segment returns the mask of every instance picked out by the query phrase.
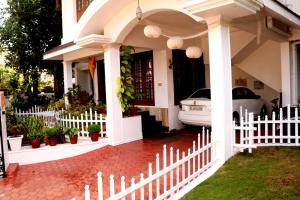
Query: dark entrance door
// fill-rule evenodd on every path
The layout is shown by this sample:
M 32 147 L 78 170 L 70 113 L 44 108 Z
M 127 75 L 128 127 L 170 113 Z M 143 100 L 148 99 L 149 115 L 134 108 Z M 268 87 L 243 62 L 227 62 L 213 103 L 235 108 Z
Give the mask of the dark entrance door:
M 103 103 L 104 105 L 106 102 L 106 97 L 105 80 L 105 75 L 104 60 L 100 60 L 98 61 L 97 62 L 97 69 L 98 85 L 98 96 L 99 102 Z
M 205 86 L 205 67 L 203 59 L 203 54 L 200 58 L 196 59 L 191 59 L 187 57 L 184 50 L 174 50 L 172 51 L 173 67 L 174 85 L 175 105 L 178 105 L 181 100 L 185 99 L 195 91 L 200 88 L 204 88 Z

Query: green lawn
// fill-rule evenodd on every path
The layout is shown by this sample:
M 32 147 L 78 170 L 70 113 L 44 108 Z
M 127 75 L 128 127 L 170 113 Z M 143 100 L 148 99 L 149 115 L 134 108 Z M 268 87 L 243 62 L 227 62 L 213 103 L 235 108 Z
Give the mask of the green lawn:
M 300 200 L 300 148 L 292 148 L 286 147 L 275 148 L 259 148 L 255 150 L 253 154 L 238 154 L 231 159 L 210 178 L 201 184 L 189 193 L 182 199 L 186 200 L 211 200 L 244 200 L 257 199 L 266 200 L 291 199 Z

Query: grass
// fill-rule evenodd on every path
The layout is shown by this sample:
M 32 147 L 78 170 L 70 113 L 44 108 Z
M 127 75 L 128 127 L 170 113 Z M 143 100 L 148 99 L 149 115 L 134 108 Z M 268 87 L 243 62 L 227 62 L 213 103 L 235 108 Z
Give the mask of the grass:
M 230 159 L 210 178 L 198 186 L 183 198 L 185 200 L 243 200 L 249 200 L 253 199 L 264 200 L 295 199 L 300 200 L 300 148 L 278 147 L 271 148 L 260 148 L 254 151 L 253 154 L 239 154 Z

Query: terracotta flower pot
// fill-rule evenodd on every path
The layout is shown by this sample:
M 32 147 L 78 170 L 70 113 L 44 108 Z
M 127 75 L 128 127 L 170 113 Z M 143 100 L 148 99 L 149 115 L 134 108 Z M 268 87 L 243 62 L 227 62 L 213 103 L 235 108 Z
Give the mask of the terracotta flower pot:
M 32 148 L 39 148 L 40 146 L 40 140 L 38 139 L 32 139 L 31 142 Z
M 77 144 L 78 140 L 78 136 L 70 136 L 70 143 L 73 144 Z
M 92 142 L 98 141 L 99 137 L 99 133 L 97 132 L 93 133 L 90 133 L 91 140 L 94 141 Z
M 55 137 L 48 137 L 48 142 L 49 146 L 56 146 L 57 142 L 57 138 Z

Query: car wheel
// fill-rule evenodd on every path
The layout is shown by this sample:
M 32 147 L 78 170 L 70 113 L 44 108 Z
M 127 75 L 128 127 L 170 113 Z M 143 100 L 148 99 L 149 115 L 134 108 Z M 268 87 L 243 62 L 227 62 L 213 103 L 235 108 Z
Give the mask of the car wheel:
M 265 117 L 267 114 L 267 109 L 266 105 L 264 105 L 261 107 L 260 114 L 261 119 L 265 119 Z
M 234 112 L 233 115 L 233 120 L 234 120 L 236 125 L 239 126 L 240 124 L 240 117 L 238 112 Z

